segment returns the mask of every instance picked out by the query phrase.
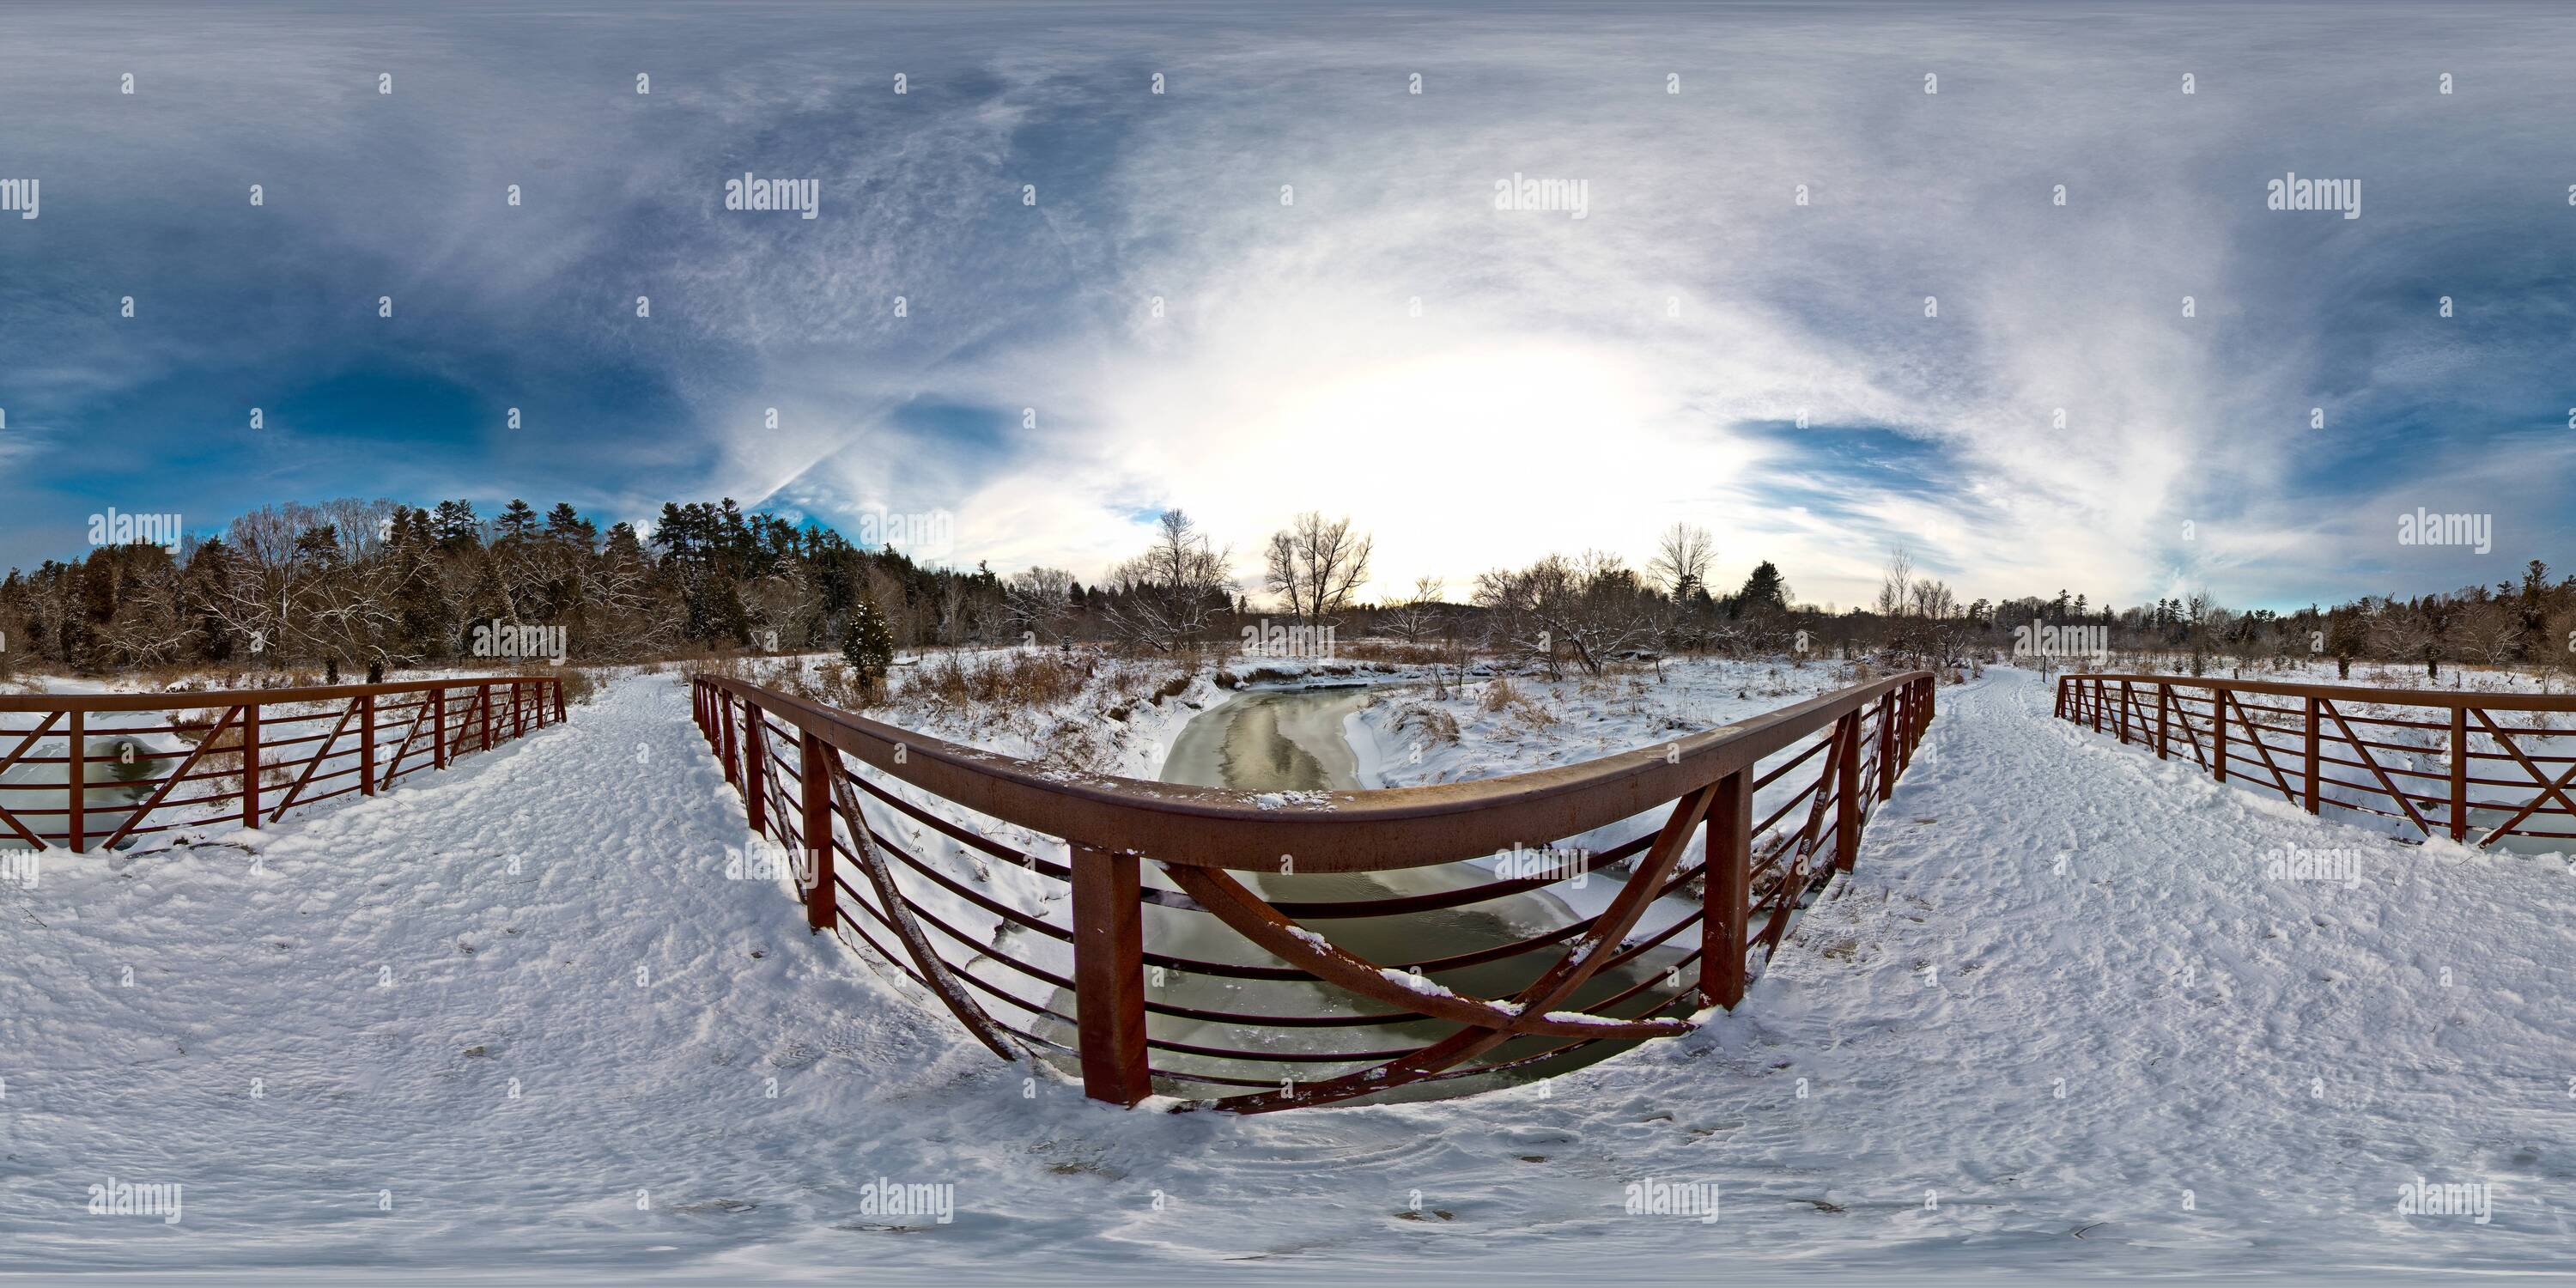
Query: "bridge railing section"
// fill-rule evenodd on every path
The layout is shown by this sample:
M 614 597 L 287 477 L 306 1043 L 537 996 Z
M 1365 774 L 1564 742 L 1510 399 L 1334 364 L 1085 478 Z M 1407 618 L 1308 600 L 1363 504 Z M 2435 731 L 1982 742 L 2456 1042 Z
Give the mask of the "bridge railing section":
M 2151 749 L 2161 759 L 2191 758 L 2216 779 L 2270 791 L 2315 815 L 2344 809 L 2389 820 L 2426 838 L 2441 835 L 2485 849 L 2513 837 L 2545 842 L 2576 839 L 2576 697 L 2200 679 L 2149 675 L 2103 674 L 2060 677 L 2055 716 Z
M 150 834 L 236 823 L 245 828 L 278 821 L 292 810 L 353 793 L 372 796 L 402 779 L 565 719 L 565 697 L 560 677 L 504 676 L 261 690 L 74 695 L 0 695 L 0 845 L 77 851 L 120 848 Z
M 1034 1056 L 1078 1069 L 1088 1096 L 1129 1105 L 1156 1093 L 1245 1113 L 1371 1097 L 1463 1092 L 1556 1072 L 1689 1027 L 1684 1017 L 1704 1005 L 1735 1006 L 1804 903 L 1853 862 L 1864 825 L 1895 785 L 1934 714 L 1934 677 L 1919 671 L 1859 685 L 1728 726 L 1578 765 L 1483 781 L 1378 791 L 1254 794 L 1073 773 L 944 742 L 726 676 L 694 678 L 695 719 L 742 797 L 759 848 L 799 881 L 810 927 L 861 945 L 938 1000 L 1000 1057 Z

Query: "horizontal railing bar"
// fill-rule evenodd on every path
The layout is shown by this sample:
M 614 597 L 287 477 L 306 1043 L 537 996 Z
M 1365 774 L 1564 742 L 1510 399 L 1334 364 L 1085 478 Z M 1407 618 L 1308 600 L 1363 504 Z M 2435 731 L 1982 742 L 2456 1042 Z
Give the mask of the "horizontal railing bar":
M 2576 712 L 2576 696 L 2435 690 L 2375 688 L 2360 686 L 2261 681 L 2215 680 L 2204 678 L 2110 673 L 2061 677 L 2061 683 L 2069 682 L 2168 686 L 2178 690 L 2195 689 L 2367 703 L 2494 710 Z
M 255 690 L 93 694 L 32 694 L 0 695 L 0 713 L 12 712 L 196 710 L 255 704 L 265 707 L 299 703 L 342 702 L 361 696 L 502 688 L 514 684 L 554 685 L 560 677 L 548 675 L 518 675 L 492 678 L 466 678 Z
M 1573 837 L 1668 804 L 1685 794 L 1758 762 L 1929 673 L 1915 672 L 1887 678 L 1673 741 L 1580 764 L 1485 780 L 1384 790 L 1321 793 L 1316 803 L 1281 802 L 1259 794 L 1068 772 L 923 736 L 726 676 L 699 677 L 718 692 L 794 718 L 793 724 L 893 778 L 988 816 L 1110 854 L 1148 854 L 1159 862 L 1250 870 L 1274 870 L 1280 854 L 1294 855 L 1301 872 L 1334 873 L 1417 867 L 1484 856 L 1537 837 Z

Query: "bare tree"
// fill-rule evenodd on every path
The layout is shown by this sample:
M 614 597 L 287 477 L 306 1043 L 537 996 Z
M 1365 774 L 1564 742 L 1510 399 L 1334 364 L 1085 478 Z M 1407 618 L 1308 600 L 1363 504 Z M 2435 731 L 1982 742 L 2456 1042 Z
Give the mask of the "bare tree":
M 1417 642 L 1438 633 L 1442 625 L 1443 614 L 1440 599 L 1446 585 L 1442 578 L 1426 575 L 1416 579 L 1409 597 L 1402 601 L 1387 605 L 1385 620 L 1389 631 L 1408 642 Z
M 1063 643 L 1071 616 L 1070 589 L 1073 582 L 1071 572 L 1061 569 L 1034 566 L 1013 576 L 1004 584 L 1005 607 L 1016 628 L 1026 632 L 1031 643 L 1043 640 Z
M 1912 610 L 1914 599 L 1913 561 L 1908 550 L 1900 545 L 1891 551 L 1876 602 L 1876 611 L 1884 618 L 1894 619 L 1905 615 Z
M 1183 511 L 1176 507 L 1161 514 L 1156 539 L 1146 552 L 1117 566 L 1110 578 L 1117 592 L 1104 620 L 1115 635 L 1131 643 L 1171 653 L 1201 633 L 1229 606 L 1235 582 L 1228 570 L 1230 550 L 1215 550 Z
M 1555 675 L 1560 651 L 1567 653 L 1588 673 L 1596 674 L 1620 652 L 1651 640 L 1655 632 L 1652 594 L 1617 556 L 1589 551 L 1577 561 L 1553 554 L 1522 570 L 1493 570 L 1479 576 L 1475 602 L 1488 610 L 1489 643 L 1506 652 L 1537 658 Z
M 1714 555 L 1713 541 L 1707 529 L 1677 521 L 1658 538 L 1656 555 L 1648 566 L 1648 571 L 1666 584 L 1676 603 L 1688 601 L 1695 591 L 1704 591 L 1706 571 Z
M 2500 666 L 2510 663 L 2519 653 L 2526 636 L 2518 614 L 2500 602 L 2484 601 L 2473 605 L 2459 615 L 2452 629 L 2455 655 L 2484 664 Z
M 1287 611 L 1303 620 L 1322 620 L 1346 609 L 1355 590 L 1366 582 L 1373 541 L 1366 534 L 1353 534 L 1349 517 L 1327 521 L 1316 511 L 1298 514 L 1288 528 L 1273 534 L 1266 548 L 1266 587 L 1284 598 Z

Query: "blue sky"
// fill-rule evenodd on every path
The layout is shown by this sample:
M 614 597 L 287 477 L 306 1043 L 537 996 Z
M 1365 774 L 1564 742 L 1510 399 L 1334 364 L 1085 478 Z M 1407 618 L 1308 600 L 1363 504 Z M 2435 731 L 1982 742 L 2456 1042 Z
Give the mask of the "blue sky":
M 2576 408 L 2576 90 L 2560 66 L 2576 17 L 2535 8 L 1899 6 L 1581 8 L 1120 6 L 166 7 L 14 5 L 0 11 L 0 177 L 42 181 L 39 219 L 0 218 L 0 565 L 80 554 L 92 512 L 178 512 L 200 530 L 262 503 L 346 495 L 571 502 L 609 521 L 717 494 L 844 526 L 871 510 L 954 514 L 953 563 L 1061 564 L 1087 580 L 1138 545 L 1156 508 L 1184 505 L 1243 557 L 1295 510 L 1349 513 L 1378 535 L 1377 590 L 1585 547 L 1648 556 L 1654 531 L 1680 518 L 1715 530 L 1724 580 L 1771 558 L 1804 599 L 1855 603 L 1894 544 L 1970 598 L 2073 589 L 2127 603 L 2207 587 L 2227 603 L 2284 605 L 2507 579 L 2531 556 L 2569 567 Z M 2399 545 L 2396 518 L 2417 508 L 2494 514 L 2493 553 Z M 2264 184 L 2287 173 L 2361 181 L 2361 217 L 2266 209 Z M 816 181 L 819 218 L 724 209 L 723 182 L 746 174 Z M 1516 174 L 1585 181 L 1586 214 L 1495 210 L 1493 183 Z

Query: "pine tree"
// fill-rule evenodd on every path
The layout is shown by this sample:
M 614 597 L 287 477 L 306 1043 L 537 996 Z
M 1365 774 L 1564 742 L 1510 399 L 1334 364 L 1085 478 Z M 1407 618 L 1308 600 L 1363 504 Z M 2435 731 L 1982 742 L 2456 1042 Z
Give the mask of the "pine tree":
M 1735 598 L 1737 615 L 1786 611 L 1788 589 L 1779 571 L 1773 563 L 1764 560 L 1753 569 Z
M 893 654 L 893 643 L 885 618 L 872 599 L 863 596 L 857 601 L 845 630 L 842 648 L 843 655 L 865 687 L 872 690 L 882 683 L 891 665 Z
M 538 513 L 524 499 L 512 499 L 495 522 L 501 540 L 511 542 L 523 542 L 535 534 L 538 523 Z

